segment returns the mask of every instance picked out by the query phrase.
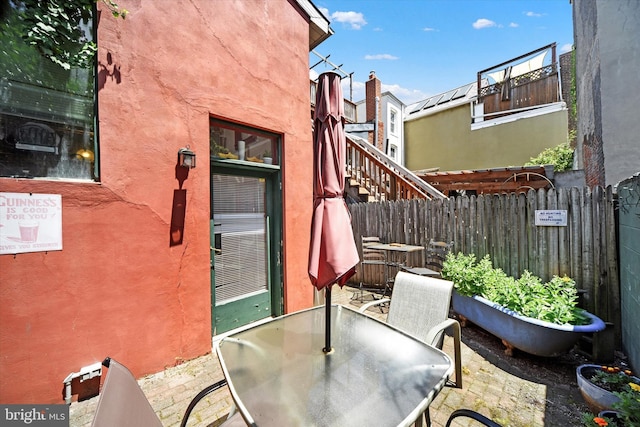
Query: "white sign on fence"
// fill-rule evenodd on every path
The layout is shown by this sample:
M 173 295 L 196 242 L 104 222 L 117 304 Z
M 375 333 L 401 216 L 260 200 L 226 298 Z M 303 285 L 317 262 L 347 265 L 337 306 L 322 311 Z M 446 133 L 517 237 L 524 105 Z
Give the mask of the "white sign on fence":
M 61 194 L 0 193 L 0 254 L 11 254 L 58 250 L 62 250 L 62 209 Z
M 567 210 L 535 210 L 535 226 L 567 226 Z

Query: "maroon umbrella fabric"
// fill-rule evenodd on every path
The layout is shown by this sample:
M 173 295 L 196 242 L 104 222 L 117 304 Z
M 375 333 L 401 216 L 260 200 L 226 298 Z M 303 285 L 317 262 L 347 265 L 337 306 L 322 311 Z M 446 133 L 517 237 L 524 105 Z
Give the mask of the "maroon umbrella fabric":
M 346 144 L 344 129 L 344 102 L 339 74 L 328 72 L 319 76 L 316 94 L 313 140 L 314 145 L 313 192 L 313 211 L 309 257 L 309 274 L 312 284 L 319 290 L 331 287 L 335 282 L 342 287 L 355 272 L 359 258 L 352 231 L 350 214 L 344 199 Z

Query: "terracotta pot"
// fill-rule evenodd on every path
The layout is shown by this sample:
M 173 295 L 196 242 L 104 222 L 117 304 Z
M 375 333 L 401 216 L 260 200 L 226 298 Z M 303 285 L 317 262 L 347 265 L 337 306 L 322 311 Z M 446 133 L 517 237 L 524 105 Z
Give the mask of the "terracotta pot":
M 613 410 L 613 404 L 619 401 L 619 398 L 611 392 L 600 387 L 594 384 L 589 380 L 597 371 L 601 370 L 601 366 L 592 364 L 584 364 L 577 367 L 576 372 L 578 386 L 583 397 L 593 414 L 597 414 L 603 411 L 608 411 Z

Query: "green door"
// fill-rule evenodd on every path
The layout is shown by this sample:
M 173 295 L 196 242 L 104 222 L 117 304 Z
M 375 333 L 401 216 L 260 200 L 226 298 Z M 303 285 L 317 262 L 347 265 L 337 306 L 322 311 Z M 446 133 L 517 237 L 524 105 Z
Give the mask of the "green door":
M 235 168 L 212 164 L 211 199 L 211 232 L 212 328 L 215 335 L 264 318 L 282 314 L 282 292 L 280 268 L 281 226 L 279 204 L 280 197 L 279 169 L 259 169 Z

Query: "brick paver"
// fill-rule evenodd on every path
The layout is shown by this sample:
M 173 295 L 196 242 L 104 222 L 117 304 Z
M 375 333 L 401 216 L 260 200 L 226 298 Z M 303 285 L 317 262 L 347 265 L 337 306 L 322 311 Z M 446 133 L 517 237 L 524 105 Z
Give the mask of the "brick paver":
M 444 426 L 450 413 L 457 408 L 469 408 L 480 412 L 507 426 L 526 427 L 556 425 L 551 419 L 545 421 L 548 387 L 511 374 L 493 364 L 462 342 L 463 389 L 445 387 L 431 405 L 432 426 Z M 178 426 L 190 400 L 202 389 L 223 377 L 217 357 L 211 353 L 138 380 L 140 385 L 165 427 Z M 232 400 L 226 387 L 202 400 L 191 415 L 189 425 L 210 425 L 228 413 Z M 98 397 L 82 402 L 73 402 L 70 408 L 71 426 L 83 427 L 91 424 Z M 351 298 L 355 290 L 345 286 L 342 290 L 335 286 L 332 295 L 333 302 L 357 308 L 361 303 Z M 445 339 L 443 350 L 452 356 L 453 341 L 448 335 Z M 387 314 L 377 309 L 369 309 L 369 314 L 384 320 Z M 567 386 L 567 394 L 573 391 Z

